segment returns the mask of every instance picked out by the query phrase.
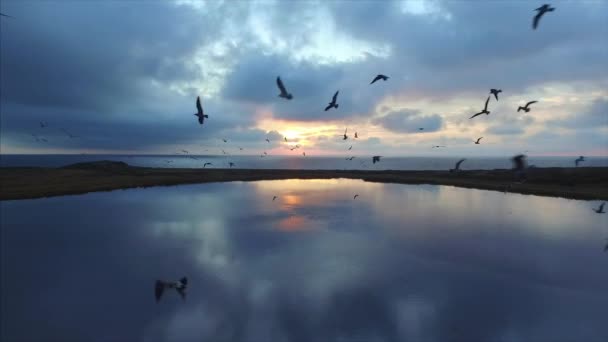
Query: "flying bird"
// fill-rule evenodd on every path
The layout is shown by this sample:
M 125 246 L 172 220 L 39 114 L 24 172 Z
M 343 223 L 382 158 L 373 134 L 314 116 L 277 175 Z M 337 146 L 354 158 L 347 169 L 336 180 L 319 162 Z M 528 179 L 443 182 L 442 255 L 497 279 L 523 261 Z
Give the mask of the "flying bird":
M 1 13 L 0 12 L 0 16 L 9 17 L 10 18 L 14 18 L 14 17 Z
M 358 134 L 359 133 L 355 132 L 355 138 L 358 138 Z
M 267 155 L 267 152 L 265 151 L 262 153 L 265 155 Z
M 287 91 L 280 77 L 277 77 L 276 83 L 281 93 L 277 96 L 284 98 L 288 100 L 290 100 L 293 98 L 292 94 Z
M 78 136 L 76 136 L 70 133 L 66 130 L 63 128 L 60 129 L 70 138 L 78 138 Z
M 512 160 L 513 165 L 513 169 L 515 172 L 516 177 L 519 182 L 524 182 L 527 178 L 525 170 L 526 170 L 527 164 L 526 159 L 526 155 L 522 154 L 514 156 L 511 160 Z
M 532 104 L 537 103 L 537 101 L 529 101 L 524 107 L 520 106 L 518 108 L 517 112 L 521 112 L 519 111 L 524 110 L 527 114 L 531 109 L 528 107 Z
M 438 145 L 435 145 L 431 147 L 434 148 L 443 148 L 447 146 Z
M 346 128 L 343 136 L 343 140 L 347 140 L 348 138 L 347 133 L 346 135 L 347 131 L 347 128 Z
M 483 137 L 481 137 L 476 140 L 478 141 L 475 141 L 475 144 L 481 144 L 479 143 L 480 141 Z
M 162 296 L 165 289 L 168 288 L 170 289 L 173 288 L 181 295 L 182 299 L 185 299 L 188 280 L 185 276 L 176 282 L 171 282 L 167 281 L 157 280 L 155 286 L 155 298 L 158 303 Z
M 287 138 L 285 137 L 284 136 L 284 141 L 287 142 Z
M 40 127 L 43 128 L 47 127 L 48 125 L 48 123 L 46 122 L 40 122 Z
M 352 161 L 355 157 L 356 156 L 351 156 L 350 158 L 346 158 L 346 160 Z
M 387 81 L 389 78 L 390 77 L 380 74 L 378 74 L 372 81 L 370 84 L 370 85 L 374 83 L 379 80 Z
M 348 149 L 348 150 L 352 150 L 352 146 L 353 148 L 352 144 Z
M 327 111 L 332 108 L 334 108 L 338 109 L 339 105 L 337 102 L 337 98 L 339 93 L 339 91 L 336 91 L 336 92 L 332 98 L 332 100 L 325 109 L 325 111 Z
M 200 100 L 200 96 L 197 96 L 196 106 L 197 108 L 197 113 L 193 114 L 198 117 L 198 121 L 201 126 L 204 122 L 204 119 L 209 117 L 208 116 L 208 115 L 204 113 Z
M 239 147 L 239 150 L 243 150 L 243 148 L 241 147 Z
M 539 12 L 534 16 L 533 23 L 533 29 L 535 30 L 537 27 L 540 19 L 545 13 L 554 11 L 556 9 L 549 6 L 551 5 L 545 4 L 540 7 L 534 10 Z
M 354 195 L 353 199 L 355 199 L 360 195 L 357 194 L 355 195 Z
M 232 162 L 229 162 L 229 167 L 231 168 L 236 165 Z
M 183 152 L 185 154 L 189 154 L 189 151 L 185 150 L 181 150 L 181 152 Z
M 500 89 L 491 89 L 490 92 L 491 95 L 492 93 L 495 97 L 498 102 L 498 93 L 502 92 L 502 90 Z
M 603 204 L 602 202 L 598 208 L 593 208 L 593 210 L 597 213 L 605 213 L 604 209 L 605 203 L 604 201 Z
M 212 163 L 210 162 L 206 162 L 205 164 L 204 162 L 203 168 L 204 168 L 208 165 L 212 165 Z
M 578 167 L 580 162 L 586 161 L 585 160 L 584 156 L 578 156 L 580 157 L 576 159 L 575 162 L 575 166 Z
M 304 151 L 303 154 L 304 158 L 306 155 L 306 153 Z
M 377 163 L 375 162 L 380 162 L 380 158 L 383 156 L 373 156 L 372 159 L 373 164 Z
M 265 139 L 269 144 L 270 142 L 268 138 Z
M 277 198 L 277 196 L 273 196 L 272 202 L 273 201 Z
M 222 138 L 223 142 L 226 143 L 227 143 L 227 139 Z
M 418 128 L 419 131 L 421 131 L 425 129 L 421 127 L 422 128 Z
M 460 165 L 467 159 L 462 159 L 458 161 L 455 165 L 454 169 L 450 169 L 449 172 L 453 172 L 460 171 Z
M 485 103 L 485 105 L 483 110 L 475 114 L 471 117 L 469 118 L 471 119 L 477 116 L 484 114 L 489 115 L 490 113 L 490 111 L 488 109 L 488 104 L 490 99 L 489 95 Z

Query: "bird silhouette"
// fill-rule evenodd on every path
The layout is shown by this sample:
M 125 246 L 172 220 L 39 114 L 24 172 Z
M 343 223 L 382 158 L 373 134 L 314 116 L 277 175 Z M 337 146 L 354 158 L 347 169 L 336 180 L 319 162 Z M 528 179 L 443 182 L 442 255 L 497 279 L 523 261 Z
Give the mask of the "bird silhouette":
M 348 149 L 348 150 L 352 150 L 352 146 L 353 148 L 352 144 Z
M 389 78 L 390 77 L 380 74 L 379 74 L 371 81 L 370 85 L 374 83 L 379 80 L 387 81 Z
M 186 277 L 182 277 L 179 281 L 175 282 L 165 281 L 161 280 L 157 280 L 155 286 L 155 297 L 157 302 L 159 302 L 166 288 L 174 288 L 179 293 L 181 297 L 185 300 L 186 292 L 188 281 Z
M 46 122 L 40 122 L 40 127 L 43 128 L 47 127 L 48 125 L 48 123 Z
M 229 167 L 231 168 L 236 165 L 232 162 L 229 162 Z
M 517 112 L 520 112 L 522 110 L 527 113 L 531 110 L 529 107 L 532 104 L 537 103 L 537 101 L 529 101 L 524 107 L 520 106 L 518 108 Z
M 343 136 L 343 140 L 347 140 L 348 138 L 347 133 L 346 135 L 347 131 L 347 128 L 346 128 Z
M 425 129 L 421 127 L 422 128 L 418 128 L 419 131 L 423 131 Z
M 357 138 L 358 138 L 358 134 L 356 131 L 354 137 Z
M 495 97 L 498 102 L 498 93 L 502 92 L 502 90 L 498 89 L 491 89 L 490 92 L 491 95 L 492 93 Z
M 360 195 L 357 194 L 355 195 L 354 195 L 353 199 L 355 199 Z
M 268 138 L 264 139 L 268 142 L 266 143 L 270 143 L 270 140 Z
M 438 145 L 435 145 L 431 147 L 434 148 L 443 148 L 447 146 Z
M 460 171 L 460 165 L 467 159 L 462 159 L 458 161 L 455 165 L 454 169 L 450 169 L 449 172 L 455 172 Z
M 208 115 L 204 113 L 201 103 L 200 98 L 200 96 L 197 96 L 196 106 L 197 108 L 197 113 L 193 114 L 198 117 L 198 121 L 201 126 L 204 122 L 204 119 L 209 117 L 208 116 Z
M 350 158 L 346 158 L 346 160 L 352 161 L 355 157 L 356 156 L 351 156 Z
M 484 114 L 489 115 L 490 113 L 490 111 L 488 109 L 488 105 L 490 98 L 491 97 L 488 97 L 485 103 L 484 109 L 481 111 L 475 114 L 471 117 L 469 118 L 471 119 L 477 116 Z
M 284 141 L 287 142 L 287 138 L 285 137 L 284 136 Z
M 332 108 L 334 108 L 338 109 L 339 105 L 337 102 L 337 98 L 339 93 L 339 91 L 335 91 L 337 92 L 333 95 L 332 100 L 325 109 L 325 111 L 327 111 Z
M 280 94 L 277 96 L 284 98 L 288 100 L 290 100 L 293 98 L 292 94 L 288 93 L 280 77 L 277 77 L 276 82 L 278 87 L 280 91 Z
M 586 161 L 585 160 L 584 156 L 578 156 L 580 157 L 576 159 L 575 162 L 575 166 L 578 167 L 580 162 Z
M 480 140 L 484 137 L 481 137 L 476 140 L 478 141 L 475 141 L 475 144 L 479 144 Z
M 377 163 L 375 162 L 380 162 L 380 158 L 383 156 L 373 156 L 372 159 L 373 164 Z
M 277 196 L 273 196 L 272 202 L 273 201 L 277 198 Z
M 597 213 L 602 214 L 600 213 L 605 213 L 604 209 L 605 203 L 606 202 L 602 202 L 598 208 L 593 208 L 593 212 L 594 211 Z
M 181 152 L 183 152 L 185 154 L 189 154 L 189 151 L 185 150 L 181 150 Z
M 203 168 L 206 168 L 207 165 L 212 165 L 212 163 L 210 162 L 206 162 L 205 164 L 204 162 Z
M 226 143 L 227 143 L 227 139 L 222 138 L 223 142 Z
M 0 16 L 2 16 L 10 18 L 14 18 L 14 17 L 1 13 L 0 12 Z
M 556 9 L 549 6 L 551 5 L 545 4 L 540 7 L 534 10 L 539 12 L 534 16 L 533 21 L 533 28 L 535 31 L 537 27 L 540 19 L 545 13 L 554 11 Z
M 306 154 L 306 153 L 304 152 L 302 153 L 305 158 Z

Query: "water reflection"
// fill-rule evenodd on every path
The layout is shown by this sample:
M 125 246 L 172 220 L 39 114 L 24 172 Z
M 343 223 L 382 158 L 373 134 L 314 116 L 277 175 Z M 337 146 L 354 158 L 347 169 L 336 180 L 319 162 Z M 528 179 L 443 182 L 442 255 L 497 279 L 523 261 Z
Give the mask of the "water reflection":
M 426 185 L 414 186 L 372 183 L 350 180 L 296 181 L 292 180 L 150 188 L 66 197 L 1 203 L 1 340 L 122 341 L 486 341 L 607 341 L 605 322 L 608 311 L 608 258 L 602 250 L 608 224 L 608 215 L 593 214 L 587 202 Z M 189 276 L 189 294 L 185 303 L 177 296 L 168 296 L 156 305 L 152 289 L 156 278 L 177 279 L 184 275 Z

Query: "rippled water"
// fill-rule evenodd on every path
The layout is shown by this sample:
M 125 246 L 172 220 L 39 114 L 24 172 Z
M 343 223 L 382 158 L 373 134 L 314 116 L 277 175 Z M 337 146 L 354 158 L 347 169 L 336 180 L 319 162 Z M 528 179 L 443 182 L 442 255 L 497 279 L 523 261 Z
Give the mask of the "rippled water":
M 437 186 L 380 184 L 351 180 L 289 180 L 147 188 L 44 199 L 1 202 L 1 341 L 453 341 L 608 341 L 608 254 L 602 251 L 608 235 L 608 214 L 598 215 L 590 209 L 598 203 Z M 175 292 L 168 292 L 157 305 L 153 293 L 155 279 L 177 279 L 184 275 L 189 276 L 188 296 L 184 302 Z

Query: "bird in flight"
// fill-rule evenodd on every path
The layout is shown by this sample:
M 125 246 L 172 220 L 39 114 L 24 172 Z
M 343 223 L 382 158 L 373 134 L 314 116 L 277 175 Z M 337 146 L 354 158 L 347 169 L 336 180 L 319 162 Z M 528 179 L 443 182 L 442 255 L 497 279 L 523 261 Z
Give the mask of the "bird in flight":
M 280 91 L 280 94 L 277 96 L 284 98 L 288 100 L 290 100 L 293 98 L 292 94 L 287 91 L 280 77 L 277 77 L 276 83 Z
M 270 142 L 268 138 L 265 139 L 269 144 Z
M 193 114 L 198 117 L 198 123 L 202 125 L 204 121 L 205 118 L 208 118 L 208 115 L 204 113 L 200 100 L 200 96 L 197 96 L 196 106 L 197 108 L 197 113 Z
M 438 145 L 435 145 L 431 147 L 434 148 L 443 148 L 447 146 Z
M 181 295 L 182 299 L 185 299 L 188 280 L 185 276 L 176 282 L 171 282 L 167 281 L 157 280 L 155 286 L 155 298 L 158 303 L 163 293 L 166 288 L 174 288 Z
M 462 159 L 458 161 L 455 165 L 454 169 L 450 169 L 449 172 L 453 172 L 460 171 L 460 165 L 467 159 Z
M 422 128 L 418 128 L 419 131 L 423 131 L 425 129 L 421 127 Z
M 306 155 L 306 153 L 304 151 L 303 154 L 304 158 Z
M 383 156 L 373 156 L 372 159 L 373 164 L 377 163 L 375 162 L 380 162 L 380 158 Z
M 379 80 L 387 81 L 389 78 L 390 77 L 380 74 L 378 74 L 372 81 L 370 84 L 370 85 L 374 83 Z
M 522 110 L 527 113 L 531 110 L 529 107 L 532 104 L 537 103 L 537 101 L 529 101 L 524 107 L 520 106 L 518 108 L 517 112 L 520 112 Z
M 240 148 L 238 149 L 242 151 L 244 149 L 242 147 L 238 147 Z
M 358 138 L 358 134 L 359 133 L 355 132 L 355 138 Z
M 348 149 L 348 150 L 352 150 L 352 144 Z
M 277 196 L 273 196 L 272 202 L 273 201 L 277 198 Z
M 172 160 L 167 160 L 165 161 L 167 164 L 172 163 Z
M 183 152 L 185 154 L 189 154 L 189 151 L 185 150 L 181 150 L 181 152 Z
M 212 163 L 210 162 L 206 162 L 208 163 L 204 163 L 203 168 L 206 168 L 207 165 L 212 165 Z
M 480 141 L 483 137 L 481 137 L 476 140 L 478 141 L 475 141 L 475 144 L 481 144 L 479 143 Z
M 486 99 L 485 105 L 483 110 L 475 114 L 471 117 L 469 118 L 471 119 L 477 116 L 484 114 L 489 115 L 490 113 L 490 111 L 488 109 L 488 105 L 490 97 L 488 95 L 487 101 Z
M 575 162 L 575 166 L 578 167 L 580 162 L 586 161 L 585 160 L 584 156 L 578 156 L 580 157 L 576 159 Z
M 63 128 L 60 129 L 70 138 L 78 138 L 78 136 L 76 136 L 70 133 L 66 130 Z
M 343 136 L 343 140 L 347 140 L 348 138 L 347 133 L 346 135 L 347 131 L 347 128 L 346 128 L 344 133 Z
M 48 125 L 48 123 L 46 122 L 40 122 L 40 127 L 43 128 L 47 127 Z
M 227 139 L 222 138 L 223 142 L 226 143 L 227 143 Z
M 287 142 L 287 137 L 284 137 L 284 141 Z
M 337 104 L 337 99 L 339 92 L 340 91 L 335 91 L 337 92 L 333 95 L 332 100 L 325 109 L 325 111 L 327 111 L 332 108 L 336 108 L 336 110 L 339 106 L 338 102 Z
M 265 151 L 262 153 L 265 155 L 267 155 L 267 152 Z
M 597 213 L 602 214 L 600 213 L 605 213 L 604 209 L 605 203 L 606 202 L 602 202 L 598 208 L 593 208 L 593 210 Z
M 1 13 L 0 12 L 0 16 L 2 16 L 10 18 L 14 18 L 14 17 Z
M 540 19 L 545 13 L 554 11 L 556 9 L 549 6 L 551 5 L 545 4 L 540 7 L 534 10 L 539 12 L 534 16 L 533 23 L 533 29 L 535 30 L 537 27 Z
M 236 165 L 232 162 L 229 162 L 229 167 L 231 168 Z
M 346 160 L 352 161 L 355 157 L 356 156 L 351 156 L 350 158 L 346 158 Z
M 355 195 L 354 195 L 353 199 L 355 199 L 360 195 L 357 194 Z
M 503 91 L 500 89 L 491 89 L 490 92 L 490 94 L 494 95 L 497 101 L 498 101 L 498 93 L 499 93 Z

